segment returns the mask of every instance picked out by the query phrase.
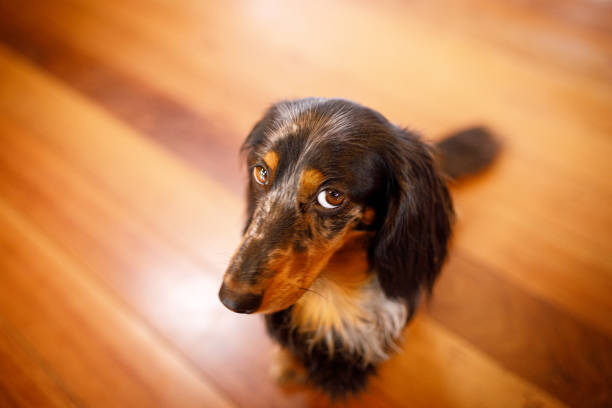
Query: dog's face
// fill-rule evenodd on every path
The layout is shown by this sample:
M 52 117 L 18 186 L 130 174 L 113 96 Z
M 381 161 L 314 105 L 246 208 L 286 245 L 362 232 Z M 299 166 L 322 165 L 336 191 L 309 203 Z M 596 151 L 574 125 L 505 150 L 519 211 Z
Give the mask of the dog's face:
M 389 248 L 398 243 L 380 242 L 390 239 L 396 226 L 384 219 L 400 211 L 411 211 L 418 216 L 422 182 L 407 184 L 410 178 L 419 176 L 417 169 L 423 167 L 423 163 L 397 170 L 409 157 L 401 158 L 404 153 L 419 161 L 431 161 L 431 157 L 418 141 L 403 140 L 403 132 L 389 123 L 376 112 L 344 100 L 307 99 L 280 103 L 272 107 L 255 127 L 244 144 L 249 172 L 248 217 L 242 241 L 231 260 L 220 291 L 220 299 L 229 309 L 243 313 L 260 312 L 269 313 L 287 308 L 297 301 L 327 265 L 336 252 L 355 239 L 366 241 L 372 263 L 394 256 Z M 409 189 L 415 196 L 401 205 L 403 191 Z M 438 178 L 429 162 L 425 178 Z M 444 188 L 437 193 L 425 192 L 436 201 L 438 193 L 448 197 Z M 444 249 L 448 235 L 442 231 Z M 415 239 L 395 234 L 397 238 Z M 422 239 L 430 240 L 431 232 Z M 422 216 L 431 217 L 428 210 Z M 424 221 L 414 220 L 416 226 Z M 443 216 L 447 222 L 450 213 Z

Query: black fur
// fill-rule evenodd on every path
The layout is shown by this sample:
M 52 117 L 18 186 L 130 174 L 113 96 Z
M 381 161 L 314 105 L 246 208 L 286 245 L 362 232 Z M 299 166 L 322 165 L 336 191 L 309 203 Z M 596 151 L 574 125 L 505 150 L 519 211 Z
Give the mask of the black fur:
M 472 127 L 456 132 L 445 138 L 436 144 L 436 149 L 442 169 L 446 175 L 453 179 L 459 179 L 479 172 L 489 165 L 497 155 L 501 149 L 501 145 L 491 134 L 485 127 Z
M 432 152 L 417 136 L 406 131 L 395 128 L 395 142 L 384 152 L 385 156 L 387 185 L 385 195 L 387 199 L 384 220 L 370 249 L 370 258 L 385 293 L 392 298 L 403 298 L 410 302 L 423 288 L 430 291 L 440 271 L 447 252 L 447 245 L 450 237 L 453 214 L 452 202 L 449 193 L 440 173 L 435 165 Z
M 335 342 L 334 354 L 330 354 L 327 345 L 322 341 L 312 344 L 307 334 L 301 334 L 291 326 L 291 308 L 271 314 L 265 316 L 266 327 L 270 336 L 291 352 L 303 365 L 308 375 L 308 382 L 313 386 L 323 391 L 333 399 L 344 397 L 349 393 L 356 393 L 363 390 L 366 386 L 368 377 L 376 372 L 375 366 L 363 362 L 358 354 L 347 351 L 339 341 Z

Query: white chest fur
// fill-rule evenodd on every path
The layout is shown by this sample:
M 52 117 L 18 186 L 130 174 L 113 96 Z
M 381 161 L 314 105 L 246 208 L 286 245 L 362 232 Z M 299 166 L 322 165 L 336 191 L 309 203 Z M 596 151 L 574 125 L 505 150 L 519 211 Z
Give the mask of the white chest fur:
M 387 298 L 382 291 L 376 275 L 372 274 L 364 283 L 352 286 L 338 283 L 324 277 L 318 277 L 308 292 L 303 295 L 294 306 L 292 312 L 292 324 L 295 329 L 308 337 L 311 347 L 323 340 L 332 354 L 338 343 L 342 345 L 344 351 L 360 356 L 364 365 L 378 363 L 388 358 L 388 352 L 394 348 L 407 319 L 407 306 L 400 301 Z

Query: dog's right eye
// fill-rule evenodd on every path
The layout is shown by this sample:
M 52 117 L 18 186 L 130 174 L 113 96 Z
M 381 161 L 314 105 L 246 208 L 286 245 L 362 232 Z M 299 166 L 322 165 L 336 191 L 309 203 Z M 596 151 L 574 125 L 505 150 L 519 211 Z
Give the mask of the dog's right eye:
M 255 166 L 253 169 L 253 176 L 255 180 L 258 184 L 264 185 L 268 183 L 268 179 L 269 177 L 267 169 L 262 166 Z
M 327 189 L 321 191 L 317 196 L 317 200 L 320 205 L 325 208 L 330 209 L 337 208 L 343 203 L 344 199 L 344 195 L 336 190 Z

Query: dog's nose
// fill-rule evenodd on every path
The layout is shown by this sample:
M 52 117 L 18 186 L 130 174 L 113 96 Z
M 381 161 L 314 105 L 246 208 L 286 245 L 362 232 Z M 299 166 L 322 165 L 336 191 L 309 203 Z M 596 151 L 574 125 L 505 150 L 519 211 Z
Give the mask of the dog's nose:
M 219 297 L 222 303 L 229 309 L 238 313 L 252 313 L 258 309 L 262 302 L 263 296 L 261 295 L 250 293 L 242 293 L 231 290 L 223 283 L 219 292 Z

